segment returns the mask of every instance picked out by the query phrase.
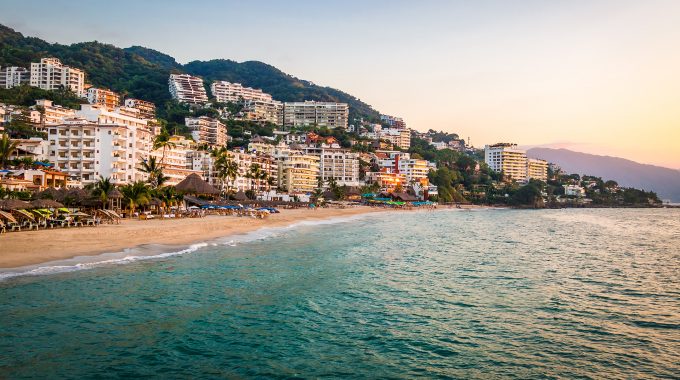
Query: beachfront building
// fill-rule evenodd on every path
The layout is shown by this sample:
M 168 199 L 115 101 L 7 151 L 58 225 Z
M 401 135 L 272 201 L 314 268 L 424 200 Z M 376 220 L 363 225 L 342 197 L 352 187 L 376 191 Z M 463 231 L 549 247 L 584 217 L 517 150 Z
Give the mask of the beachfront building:
M 61 123 L 47 127 L 49 146 L 49 159 L 60 170 L 68 173 L 70 177 L 78 180 L 85 184 L 93 183 L 101 176 L 111 178 L 112 182 L 119 185 L 147 179 L 147 175 L 139 170 L 139 164 L 148 158 L 152 145 L 153 135 L 145 120 L 137 118 L 124 107 L 111 111 L 102 106 L 86 104 L 71 118 L 64 119 Z
M 30 72 L 27 68 L 12 66 L 4 67 L 0 70 L 0 89 L 8 89 L 25 84 L 30 83 Z
M 70 90 L 80 97 L 86 97 L 85 84 L 85 75 L 84 71 L 62 64 L 60 60 L 56 58 L 43 58 L 38 62 L 31 63 L 29 84 L 34 87 L 52 91 L 57 90 L 61 88 L 65 88 Z
M 205 116 L 200 117 L 189 117 L 185 118 L 185 123 L 191 132 L 194 140 L 201 145 L 206 144 L 213 147 L 219 147 L 227 145 L 227 127 L 221 121 Z
M 36 105 L 32 107 L 37 110 L 40 109 L 42 113 L 42 118 L 41 122 L 44 126 L 55 125 L 60 123 L 67 118 L 71 118 L 75 116 L 76 110 L 53 104 L 53 101 L 45 99 L 36 100 Z
M 396 173 L 403 174 L 407 183 L 418 182 L 426 186 L 429 170 L 436 170 L 436 164 L 423 159 L 419 159 L 411 158 L 410 153 L 395 151 L 380 151 L 375 154 L 374 161 L 381 170 L 384 169 L 390 173 Z
M 320 164 L 318 156 L 308 155 L 301 152 L 293 150 L 276 157 L 278 174 L 278 186 L 289 193 L 301 193 L 312 192 L 317 188 Z
M 155 119 L 156 115 L 156 107 L 154 103 L 138 99 L 131 98 L 127 98 L 124 103 L 125 107 L 137 109 L 141 118 L 146 119 Z
M 546 182 L 548 178 L 547 174 L 548 170 L 548 162 L 544 160 L 539 159 L 527 158 L 527 171 L 526 178 L 527 176 L 527 181 L 531 179 L 539 180 L 545 182 Z
M 381 191 L 390 192 L 394 191 L 398 188 L 404 188 L 408 185 L 408 181 L 403 173 L 397 173 L 391 172 L 387 169 L 384 168 L 377 172 L 366 172 L 366 182 L 371 184 L 376 183 L 380 186 Z
M 150 151 L 150 157 L 155 157 L 158 165 L 162 167 L 163 175 L 169 178 L 163 185 L 174 186 L 178 184 L 189 175 L 195 173 L 201 176 L 204 174 L 200 169 L 196 170 L 193 167 L 193 155 L 196 148 L 196 144 L 193 140 L 188 139 L 183 136 L 174 135 L 169 138 L 170 146 L 163 148 Z
M 341 128 L 346 129 L 348 125 L 349 111 L 349 106 L 345 103 L 306 101 L 302 102 L 288 102 L 284 103 L 283 116 L 283 124 L 285 128 L 290 128 L 306 126 L 314 126 L 333 128 Z
M 21 169 L 12 173 L 17 179 L 29 181 L 34 185 L 33 190 L 40 191 L 50 187 L 57 188 L 66 188 L 68 180 L 68 173 L 50 169 Z
M 577 197 L 581 198 L 586 196 L 586 192 L 584 188 L 578 185 L 563 185 L 565 193 L 565 196 L 568 196 Z
M 338 144 L 329 145 L 323 144 L 319 146 L 311 145 L 302 146 L 301 149 L 305 154 L 315 156 L 319 158 L 319 174 L 322 180 L 326 183 L 333 178 L 339 186 L 361 186 L 362 184 L 359 178 L 359 154 L 342 148 Z
M 237 150 L 229 153 L 231 158 L 238 166 L 238 175 L 233 179 L 227 179 L 228 184 L 233 190 L 240 191 L 245 191 L 252 190 L 258 193 L 268 191 L 278 183 L 278 175 L 277 162 L 272 156 L 264 154 L 248 152 L 241 150 Z M 254 174 L 259 170 L 259 176 Z
M 203 82 L 201 78 L 185 74 L 171 74 L 169 78 L 169 90 L 173 99 L 174 99 L 181 103 L 196 104 L 204 104 L 208 102 L 208 97 Z
M 491 169 L 497 172 L 502 172 L 508 179 L 520 182 L 527 182 L 527 159 L 526 152 L 518 148 L 516 144 L 504 143 L 500 143 L 492 145 L 485 145 L 485 162 Z
M 87 91 L 87 99 L 90 104 L 98 104 L 106 107 L 111 110 L 120 105 L 120 95 L 110 90 L 102 88 L 90 87 Z

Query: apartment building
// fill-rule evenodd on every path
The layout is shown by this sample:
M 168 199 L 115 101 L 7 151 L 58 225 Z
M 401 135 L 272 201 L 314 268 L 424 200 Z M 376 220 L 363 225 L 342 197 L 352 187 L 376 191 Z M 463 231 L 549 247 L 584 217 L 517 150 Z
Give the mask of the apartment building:
M 527 172 L 526 176 L 527 180 L 534 179 L 546 182 L 547 180 L 548 162 L 544 160 L 538 159 L 529 158 L 527 161 Z
M 249 87 L 245 87 L 239 83 L 233 83 L 225 81 L 216 81 L 211 84 L 211 92 L 218 102 L 223 103 L 237 103 L 243 101 L 260 101 L 265 102 L 273 100 L 272 96 L 264 92 L 260 89 L 256 89 Z
M 139 110 L 140 117 L 146 119 L 155 119 L 156 115 L 156 107 L 154 103 L 138 99 L 130 98 L 125 99 L 124 105 L 128 108 L 133 108 Z
M 406 124 L 402 118 L 394 116 L 386 115 L 387 114 L 382 114 L 380 115 L 381 123 L 388 125 L 391 128 L 400 129 L 404 129 L 406 128 Z
M 381 191 L 392 192 L 398 187 L 404 188 L 409 184 L 404 174 L 391 172 L 385 169 L 381 169 L 380 171 L 376 172 L 370 172 L 366 173 L 366 182 L 371 184 L 376 183 L 380 186 Z
M 277 125 L 283 125 L 283 103 L 275 100 L 268 101 L 254 100 L 245 100 L 243 102 L 242 119 L 247 120 L 261 122 L 268 122 Z
M 36 106 L 33 107 L 42 109 L 42 119 L 41 123 L 45 126 L 54 125 L 61 123 L 65 118 L 71 118 L 75 116 L 76 110 L 53 104 L 53 101 L 45 99 L 36 100 Z
M 25 84 L 30 84 L 30 72 L 27 68 L 13 66 L 11 67 L 5 67 L 0 70 L 0 89 L 8 89 Z
M 243 191 L 252 190 L 258 193 L 268 191 L 272 188 L 276 188 L 278 181 L 278 167 L 276 159 L 270 155 L 258 153 L 248 152 L 241 150 L 237 150 L 229 153 L 232 159 L 238 166 L 238 174 L 231 184 L 231 188 L 237 191 Z M 251 178 L 251 169 L 253 165 L 257 165 L 261 171 L 266 174 L 266 178 Z
M 101 88 L 91 87 L 87 90 L 87 99 L 90 104 L 98 104 L 106 107 L 109 109 L 113 109 L 116 107 L 120 106 L 120 95 L 110 90 Z
M 525 150 L 518 149 L 517 144 L 506 143 L 500 143 L 485 146 L 485 161 L 490 168 L 497 172 L 501 172 L 510 179 L 519 182 L 527 182 L 527 158 Z
M 163 185 L 173 186 L 177 185 L 189 175 L 195 173 L 202 176 L 203 172 L 200 170 L 194 170 L 193 165 L 193 154 L 196 148 L 196 143 L 182 136 L 173 135 L 169 140 L 172 144 L 172 146 L 161 149 L 152 150 L 148 156 L 155 157 L 157 162 L 163 169 L 163 173 L 168 179 Z
M 316 125 L 322 127 L 347 129 L 349 114 L 349 106 L 345 103 L 320 102 L 312 101 L 305 101 L 303 102 L 288 102 L 284 103 L 283 116 L 283 124 L 285 128 L 289 128 Z
M 40 62 L 35 62 L 31 63 L 29 85 L 46 90 L 57 90 L 61 88 L 69 89 L 77 95 L 81 97 L 86 97 L 85 84 L 85 75 L 84 71 L 69 66 L 63 65 L 59 59 L 55 58 L 42 58 Z
M 305 154 L 315 156 L 319 158 L 319 174 L 324 183 L 334 178 L 339 186 L 360 186 L 361 182 L 359 178 L 359 154 L 342 148 L 338 144 L 329 145 L 323 144 L 319 146 L 309 145 L 300 147 Z
M 201 78 L 192 76 L 187 74 L 171 74 L 169 78 L 169 90 L 172 97 L 180 103 L 197 104 L 204 104 L 208 102 L 208 97 L 203 84 L 203 80 Z
M 214 147 L 219 147 L 227 145 L 227 128 L 223 123 L 216 119 L 210 118 L 206 116 L 202 116 L 197 118 L 185 118 L 185 124 L 191 131 L 193 139 L 200 144 L 207 144 Z
M 278 185 L 289 193 L 301 193 L 312 192 L 317 188 L 320 165 L 318 156 L 308 155 L 298 151 L 291 151 L 286 154 L 281 155 L 277 157 Z
M 406 183 L 410 183 L 417 182 L 423 185 L 427 185 L 428 171 L 436 169 L 436 164 L 423 159 L 419 159 L 411 158 L 409 153 L 394 151 L 378 151 L 376 155 L 375 161 L 380 169 L 390 173 L 397 173 L 404 176 Z
M 85 185 L 93 183 L 101 176 L 110 178 L 114 184 L 119 185 L 147 179 L 147 175 L 139 170 L 139 164 L 144 160 L 148 159 L 152 144 L 152 135 L 149 129 L 144 126 L 138 126 L 132 123 L 128 125 L 110 122 L 101 122 L 107 119 L 91 121 L 83 117 L 67 118 L 62 123 L 48 127 L 49 158 L 56 166 L 60 170 L 68 173 L 70 177 L 78 180 Z
M 398 147 L 402 149 L 406 149 L 410 148 L 411 142 L 411 135 L 410 130 L 389 128 L 387 129 L 381 129 L 380 131 L 376 132 L 379 138 L 389 141 L 393 145 Z

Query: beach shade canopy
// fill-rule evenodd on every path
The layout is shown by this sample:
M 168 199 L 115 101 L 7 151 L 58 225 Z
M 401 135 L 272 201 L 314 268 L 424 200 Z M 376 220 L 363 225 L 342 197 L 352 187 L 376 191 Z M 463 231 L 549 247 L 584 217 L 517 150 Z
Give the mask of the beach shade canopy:
M 90 197 L 90 194 L 86 191 L 80 188 L 75 188 L 68 191 L 67 196 L 73 198 L 77 201 L 81 201 L 85 199 Z
M 0 217 L 4 218 L 10 222 L 16 224 L 18 224 L 18 222 L 14 217 L 13 215 L 9 213 L 4 211 L 0 211 Z
M 58 208 L 57 211 L 64 213 L 68 213 L 70 212 L 67 208 L 61 207 L 63 208 Z
M 65 194 L 65 191 L 60 190 L 53 187 L 49 187 L 43 191 L 38 194 L 39 198 L 44 199 L 51 199 L 59 201 L 62 200 Z
M 188 193 L 195 194 L 217 194 L 220 192 L 212 186 L 201 178 L 198 174 L 192 173 L 179 183 L 175 187 L 178 192 Z
M 64 207 L 64 205 L 52 199 L 38 199 L 31 202 L 31 205 L 36 208 L 60 208 Z
M 236 194 L 235 192 L 234 198 L 235 200 L 242 201 L 248 200 L 248 198 L 245 193 L 241 190 L 239 190 Z
M 28 202 L 16 199 L 3 199 L 5 200 L 0 200 L 0 210 L 7 210 L 5 211 L 32 208 L 31 204 Z
M 107 197 L 110 199 L 121 199 L 124 197 L 123 195 L 118 189 L 114 188 L 114 189 L 110 191 L 107 193 Z

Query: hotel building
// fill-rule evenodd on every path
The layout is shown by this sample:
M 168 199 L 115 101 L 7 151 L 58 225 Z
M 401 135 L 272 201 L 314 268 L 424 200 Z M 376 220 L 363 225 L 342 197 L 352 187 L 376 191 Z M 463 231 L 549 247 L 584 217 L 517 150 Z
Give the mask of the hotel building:
M 163 185 L 173 186 L 178 184 L 189 175 L 195 173 L 199 175 L 204 173 L 200 170 L 193 170 L 193 153 L 196 148 L 196 143 L 182 136 L 171 136 L 169 140 L 173 145 L 164 149 L 159 149 L 151 151 L 150 156 L 155 157 L 157 162 L 163 169 L 163 174 L 169 178 Z
M 133 108 L 139 110 L 139 114 L 141 118 L 148 119 L 155 119 L 156 115 L 156 107 L 154 103 L 138 99 L 129 98 L 125 100 L 124 105 L 128 108 Z
M 231 179 L 227 179 L 228 184 L 234 189 L 238 191 L 243 191 L 252 190 L 258 192 L 268 191 L 278 183 L 278 175 L 277 162 L 272 156 L 263 154 L 247 152 L 239 150 L 230 152 L 229 153 L 233 161 L 237 163 L 238 167 L 238 174 L 231 184 Z M 267 174 L 267 179 L 259 179 L 249 178 L 250 169 L 254 164 L 259 166 L 260 170 Z
M 286 154 L 276 157 L 277 161 L 278 179 L 278 185 L 289 193 L 300 193 L 313 192 L 316 188 L 318 183 L 317 178 L 319 175 L 319 157 L 311 155 L 307 155 L 300 152 L 292 151 Z
M 379 138 L 389 141 L 393 145 L 398 147 L 402 149 L 406 149 L 410 148 L 411 142 L 411 135 L 410 130 L 404 129 L 395 129 L 391 128 L 389 129 L 382 129 L 377 132 Z
M 284 128 L 289 128 L 316 125 L 320 127 L 337 128 L 341 128 L 346 129 L 348 125 L 349 111 L 349 106 L 345 103 L 319 102 L 313 101 L 307 101 L 303 102 L 284 102 L 283 121 Z
M 302 151 L 306 154 L 315 156 L 319 158 L 319 174 L 322 180 L 326 182 L 333 178 L 339 186 L 360 186 L 359 171 L 359 154 L 345 149 L 340 148 L 336 143 L 331 146 L 324 144 L 321 146 L 306 146 L 302 147 Z
M 271 95 L 263 92 L 261 89 L 256 89 L 249 87 L 245 87 L 239 83 L 233 83 L 225 81 L 218 81 L 211 84 L 211 91 L 219 103 L 236 103 L 245 100 L 261 101 L 265 102 L 274 100 Z
M 29 85 L 51 91 L 57 90 L 61 88 L 68 88 L 78 96 L 82 97 L 86 97 L 85 84 L 85 75 L 84 71 L 68 66 L 62 64 L 60 60 L 56 58 L 43 58 L 39 63 L 31 63 Z
M 44 99 L 36 100 L 36 106 L 33 108 L 42 108 L 42 124 L 46 126 L 59 124 L 66 118 L 71 118 L 75 116 L 76 110 L 68 108 L 58 105 L 54 105 L 51 100 Z
M 111 110 L 120 105 L 120 95 L 112 91 L 107 89 L 91 87 L 87 91 L 87 99 L 90 104 L 98 104 L 106 107 Z
M 538 159 L 529 158 L 527 161 L 527 175 L 526 173 L 527 180 L 534 179 L 546 182 L 548 178 L 547 179 L 548 162 L 544 160 Z
M 196 104 L 204 104 L 208 102 L 208 97 L 203 84 L 203 80 L 201 78 L 192 76 L 187 74 L 171 74 L 169 78 L 169 90 L 173 99 L 174 99 L 181 103 Z
M 227 145 L 227 128 L 223 123 L 216 119 L 210 118 L 206 116 L 202 116 L 197 118 L 185 118 L 185 124 L 191 131 L 193 139 L 199 144 L 207 144 L 214 147 L 219 147 Z
M 30 73 L 28 69 L 21 67 L 4 67 L 0 72 L 0 89 L 9 89 L 18 86 L 22 84 L 26 84 L 30 83 Z

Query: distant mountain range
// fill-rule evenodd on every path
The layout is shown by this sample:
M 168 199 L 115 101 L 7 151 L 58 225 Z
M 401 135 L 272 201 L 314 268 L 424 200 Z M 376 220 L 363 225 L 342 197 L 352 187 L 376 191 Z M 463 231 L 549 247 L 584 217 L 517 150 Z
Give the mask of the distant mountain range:
M 534 158 L 541 158 L 558 165 L 567 173 L 586 174 L 614 180 L 623 186 L 655 191 L 661 199 L 669 199 L 673 202 L 680 202 L 680 170 L 639 163 L 623 158 L 596 155 L 571 151 L 566 149 L 538 148 L 532 148 L 527 151 L 528 156 Z
M 122 49 L 115 46 L 94 41 L 68 45 L 52 44 L 38 38 L 26 37 L 12 29 L 0 24 L 0 66 L 17 66 L 26 67 L 44 57 L 57 57 L 64 63 L 86 71 L 86 80 L 94 85 L 108 88 L 128 96 L 154 102 L 160 107 L 171 98 L 168 89 L 168 78 L 170 73 L 186 73 L 199 76 L 208 81 L 221 80 L 242 83 L 243 85 L 261 89 L 281 101 L 300 101 L 305 100 L 328 101 L 348 103 L 350 107 L 350 120 L 361 118 L 378 122 L 380 113 L 354 96 L 333 88 L 315 85 L 311 82 L 299 79 L 263 62 L 255 61 L 239 62 L 223 59 L 218 59 L 207 61 L 193 61 L 185 65 L 180 64 L 171 56 L 148 48 L 137 46 Z

